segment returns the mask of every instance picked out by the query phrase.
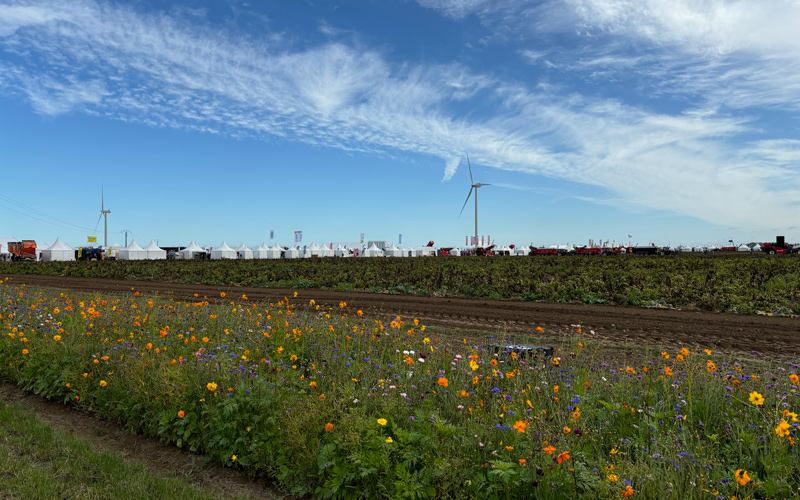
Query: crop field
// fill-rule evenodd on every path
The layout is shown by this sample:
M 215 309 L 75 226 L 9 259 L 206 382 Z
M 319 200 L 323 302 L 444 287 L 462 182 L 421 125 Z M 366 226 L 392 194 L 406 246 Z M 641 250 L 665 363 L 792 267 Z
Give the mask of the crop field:
M 202 261 L 111 261 L 89 262 L 0 262 L 0 272 L 8 273 L 138 280 L 167 281 L 211 285 L 232 285 L 305 289 L 352 290 L 452 297 L 479 297 L 529 301 L 595 303 L 642 306 L 691 307 L 706 311 L 750 314 L 759 312 L 777 315 L 800 314 L 800 256 L 737 255 L 678 255 L 670 257 L 512 257 L 386 258 Z
M 710 350 L 639 345 L 613 354 L 579 325 L 568 325 L 552 357 L 524 357 L 440 334 L 412 317 L 369 317 L 343 301 L 334 307 L 319 307 L 298 292 L 271 303 L 255 303 L 245 295 L 222 294 L 214 299 L 171 300 L 131 291 L 124 296 L 34 290 L 6 278 L 0 292 L 0 376 L 30 391 L 123 424 L 138 433 L 211 457 L 214 461 L 272 481 L 288 492 L 320 498 L 720 498 L 799 498 L 800 460 L 797 453 L 799 364 L 757 356 L 734 356 Z M 785 262 L 756 259 L 747 262 L 764 271 Z M 82 269 L 115 269 L 108 261 Z M 225 263 L 228 269 L 249 269 L 241 263 Z M 656 260 L 640 259 L 636 266 L 656 265 Z M 496 264 L 479 262 L 475 269 Z

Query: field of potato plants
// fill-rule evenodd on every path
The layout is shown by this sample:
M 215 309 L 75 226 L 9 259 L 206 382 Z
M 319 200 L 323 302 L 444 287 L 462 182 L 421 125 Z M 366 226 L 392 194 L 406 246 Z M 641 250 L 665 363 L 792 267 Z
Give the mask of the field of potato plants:
M 608 356 L 579 325 L 572 325 L 552 357 L 523 357 L 462 342 L 443 341 L 412 317 L 369 318 L 343 302 L 336 308 L 318 308 L 299 293 L 273 304 L 254 304 L 244 295 L 186 302 L 144 296 L 133 290 L 126 296 L 85 295 L 29 289 L 6 278 L 0 288 L 0 377 L 37 394 L 79 408 L 255 476 L 267 477 L 286 492 L 318 498 L 492 498 L 608 498 L 687 499 L 798 498 L 800 494 L 800 458 L 797 453 L 800 365 L 757 357 L 734 358 L 710 351 L 636 346 L 636 356 Z M 443 262 L 437 258 L 408 268 L 417 287 L 435 291 L 447 284 L 462 283 L 462 289 L 503 276 L 491 293 L 537 293 L 533 278 L 512 274 L 512 268 L 547 279 L 552 275 L 582 277 L 575 290 L 606 277 L 609 290 L 624 290 L 635 283 L 647 291 L 648 274 L 690 297 L 701 286 L 712 296 L 712 287 L 754 286 L 752 297 L 768 293 L 762 283 L 796 276 L 796 265 L 772 259 L 656 260 L 486 260 Z M 198 281 L 264 280 L 268 283 L 303 278 L 324 287 L 336 272 L 354 287 L 362 287 L 364 276 L 386 288 L 398 287 L 386 273 L 399 279 L 406 263 L 386 260 L 337 263 L 176 263 L 62 265 L 61 272 L 126 272 L 139 278 L 168 279 L 180 270 Z M 311 305 L 309 313 L 295 310 L 299 304 Z
M 661 305 L 677 307 L 691 306 L 714 312 L 754 313 L 758 311 L 779 315 L 800 314 L 800 257 L 758 255 L 680 255 L 663 258 L 624 256 L 599 258 L 585 257 L 502 257 L 329 259 L 220 261 L 111 261 L 89 262 L 0 262 L 0 272 L 26 274 L 183 282 L 211 285 L 238 285 L 262 287 L 314 288 L 465 297 L 480 297 L 561 302 L 601 303 L 642 306 Z

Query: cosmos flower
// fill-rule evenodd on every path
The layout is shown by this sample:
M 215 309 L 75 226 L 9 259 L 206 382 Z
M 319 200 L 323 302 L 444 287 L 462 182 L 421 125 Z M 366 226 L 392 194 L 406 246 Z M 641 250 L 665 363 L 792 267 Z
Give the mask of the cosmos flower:
M 738 469 L 735 474 L 735 478 L 738 484 L 742 486 L 746 485 L 750 480 L 750 478 L 746 470 L 740 469 Z
M 754 405 L 758 406 L 762 406 L 764 403 L 764 399 L 762 395 L 756 391 L 753 391 L 749 396 L 749 401 Z

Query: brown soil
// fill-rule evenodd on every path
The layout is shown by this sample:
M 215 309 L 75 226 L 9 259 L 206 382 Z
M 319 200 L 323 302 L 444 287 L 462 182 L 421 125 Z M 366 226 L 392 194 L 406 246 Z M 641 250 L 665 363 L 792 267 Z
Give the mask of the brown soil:
M 219 292 L 226 292 L 226 301 L 235 300 L 246 294 L 249 301 L 276 302 L 288 296 L 299 306 L 313 300 L 322 307 L 337 307 L 344 300 L 349 311 L 362 310 L 369 316 L 416 318 L 431 328 L 432 334 L 442 331 L 435 327 L 458 328 L 472 331 L 471 337 L 533 336 L 555 339 L 573 325 L 581 325 L 583 333 L 612 344 L 648 345 L 655 347 L 689 346 L 750 354 L 752 350 L 774 358 L 800 359 L 800 344 L 796 340 L 800 327 L 800 318 L 756 316 L 667 309 L 649 309 L 603 305 L 566 304 L 429 297 L 359 292 L 344 292 L 308 289 L 298 291 L 298 298 L 292 299 L 296 290 L 275 288 L 223 287 L 167 282 L 153 282 L 25 275 L 10 275 L 13 284 L 40 288 L 111 294 L 131 294 L 135 291 L 177 300 L 196 301 L 195 293 L 212 301 L 222 300 Z M 131 435 L 118 426 L 23 393 L 13 386 L 0 386 L 0 397 L 7 401 L 16 401 L 33 408 L 42 419 L 57 428 L 70 430 L 99 446 L 117 450 L 127 457 L 142 461 L 155 473 L 188 476 L 203 486 L 217 488 L 221 495 L 237 495 L 253 498 L 281 498 L 278 493 L 231 470 L 202 465 L 196 457 L 153 440 Z M 537 332 L 535 327 L 542 327 L 545 332 Z

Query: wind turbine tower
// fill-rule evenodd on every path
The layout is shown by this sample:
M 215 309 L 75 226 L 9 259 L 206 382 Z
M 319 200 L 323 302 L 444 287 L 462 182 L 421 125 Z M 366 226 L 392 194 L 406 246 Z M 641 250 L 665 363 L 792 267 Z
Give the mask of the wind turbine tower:
M 101 188 L 101 214 L 96 225 L 95 232 L 99 224 L 100 218 L 104 218 L 104 247 L 108 247 L 107 236 L 107 215 L 112 211 L 104 209 L 104 190 L 105 189 Z
M 485 183 L 475 183 L 471 170 L 471 165 L 467 153 L 468 166 L 470 174 L 471 183 L 471 187 L 460 214 L 459 213 L 459 218 L 464 210 L 474 188 L 475 194 L 474 200 L 475 202 L 475 246 L 477 249 L 478 243 L 478 188 L 490 185 Z

